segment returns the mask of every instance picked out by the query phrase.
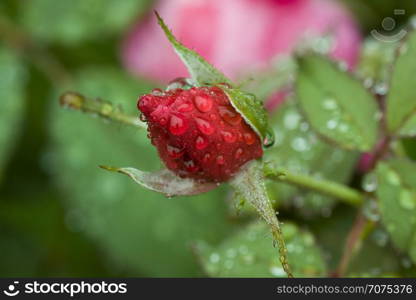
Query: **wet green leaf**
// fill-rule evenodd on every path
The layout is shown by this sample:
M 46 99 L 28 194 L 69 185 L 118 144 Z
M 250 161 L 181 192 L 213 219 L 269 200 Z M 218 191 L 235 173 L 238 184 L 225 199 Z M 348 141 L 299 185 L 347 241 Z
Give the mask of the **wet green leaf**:
M 307 55 L 298 59 L 299 69 L 296 87 L 297 96 L 302 109 L 307 119 L 311 125 L 321 136 L 334 142 L 341 147 L 352 150 L 369 151 L 374 147 L 378 136 L 378 122 L 379 114 L 376 102 L 372 95 L 363 87 L 361 83 L 339 68 L 332 62 L 318 55 Z
M 23 117 L 24 101 L 24 88 L 26 79 L 25 76 L 26 72 L 25 68 L 17 57 L 9 50 L 0 46 L 0 128 L 0 182 L 2 175 L 2 170 L 5 166 L 7 161 L 14 146 L 19 137 L 19 131 Z
M 415 59 L 416 55 L 416 32 L 410 33 L 406 42 L 401 47 L 399 51 L 399 55 L 395 64 L 392 76 L 390 90 L 387 99 L 387 122 L 389 131 L 397 135 L 408 135 L 410 130 L 414 133 L 414 128 L 408 128 L 410 121 L 411 126 L 415 125 L 416 103 L 416 96 L 414 92 L 414 80 L 416 72 L 416 63 Z M 414 120 L 409 121 L 410 117 Z
M 205 243 L 198 243 L 196 249 L 198 255 L 206 273 L 212 277 L 287 277 L 276 256 L 276 250 L 272 245 L 272 241 L 269 228 L 263 223 L 256 222 L 248 225 L 216 247 L 210 246 Z M 282 228 L 287 245 L 288 254 L 295 277 L 308 277 L 325 276 L 326 268 L 322 255 L 316 245 L 314 237 L 309 233 L 301 230 L 291 223 L 285 223 Z
M 168 39 L 172 45 L 175 51 L 180 58 L 186 66 L 191 77 L 195 84 L 195 85 L 200 86 L 211 84 L 215 84 L 224 83 L 231 84 L 231 81 L 221 72 L 215 68 L 209 63 L 200 55 L 194 51 L 186 47 L 177 40 L 164 22 L 162 18 L 156 13 L 159 23 L 165 34 Z
M 399 43 L 388 43 L 376 40 L 372 38 L 369 38 L 363 42 L 360 56 L 360 60 L 356 69 L 355 72 L 362 81 L 365 87 L 373 90 L 375 93 L 383 95 L 388 92 L 388 86 L 391 76 L 391 69 L 396 57 L 396 53 Z
M 326 179 L 342 183 L 348 183 L 351 177 L 359 154 L 341 149 L 336 149 L 331 145 L 320 139 L 314 132 L 298 110 L 292 98 L 287 100 L 280 107 L 270 121 L 276 137 L 275 146 L 265 152 L 265 161 L 274 161 L 280 167 L 282 167 L 294 173 L 305 174 L 318 178 Z M 278 202 L 287 205 L 292 205 L 299 211 L 306 215 L 318 213 L 325 215 L 329 213 L 334 201 L 333 199 L 307 190 L 303 190 L 287 184 L 273 181 L 268 184 L 268 186 L 276 196 Z
M 81 113 L 58 108 L 58 96 L 63 91 L 59 91 L 55 99 L 51 125 L 55 154 L 53 158 L 51 172 L 65 196 L 67 208 L 73 213 L 75 223 L 80 224 L 89 237 L 93 238 L 116 265 L 134 272 L 140 272 L 149 276 L 194 276 L 198 271 L 198 267 L 189 249 L 189 243 L 195 239 L 203 239 L 213 243 L 220 241 L 228 232 L 231 227 L 226 220 L 226 208 L 222 198 L 224 191 L 218 188 L 208 193 L 192 197 L 180 197 L 169 199 L 162 195 L 139 187 L 126 177 L 110 173 L 98 168 L 99 165 L 139 165 L 145 171 L 159 170 L 161 166 L 160 159 L 143 130 L 107 122 Z M 150 91 L 151 86 L 134 80 L 117 70 L 104 68 L 85 69 L 77 75 L 75 84 L 68 88 L 79 92 L 89 97 L 99 97 L 105 100 L 111 100 L 114 105 L 121 104 L 126 113 L 139 115 L 136 106 L 137 96 Z M 168 248 L 170 255 L 165 255 Z
M 77 44 L 87 40 L 101 39 L 124 30 L 139 14 L 144 12 L 150 1 L 146 0 L 126 0 L 122 1 L 112 0 L 107 0 L 104 5 L 101 0 L 81 0 L 65 1 L 43 0 L 32 0 L 20 3 L 22 12 L 21 19 L 25 29 L 35 37 L 44 41 L 57 42 L 67 45 Z
M 387 162 L 380 163 L 377 169 L 378 188 L 377 192 L 382 220 L 395 246 L 403 251 L 407 251 L 415 263 L 416 261 L 416 245 L 414 241 L 416 237 L 416 163 L 403 159 L 395 159 Z

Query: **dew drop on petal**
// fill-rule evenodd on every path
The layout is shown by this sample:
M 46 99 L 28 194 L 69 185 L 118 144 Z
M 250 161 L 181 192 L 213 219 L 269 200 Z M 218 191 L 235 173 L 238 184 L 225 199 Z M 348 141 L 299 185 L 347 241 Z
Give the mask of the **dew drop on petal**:
M 222 131 L 221 134 L 225 142 L 229 143 L 233 143 L 236 142 L 237 138 L 237 137 L 234 133 L 226 131 Z
M 194 98 L 194 102 L 196 107 L 200 112 L 204 113 L 208 112 L 212 109 L 213 103 L 212 99 L 211 99 L 208 97 L 200 95 L 199 95 Z
M 182 156 L 184 152 L 183 149 L 178 148 L 170 145 L 167 145 L 167 151 L 169 156 L 175 159 L 180 157 Z
M 152 95 L 157 96 L 164 96 L 164 94 L 163 90 L 159 88 L 156 88 L 152 90 L 151 93 Z
M 208 163 L 209 162 L 211 158 L 211 154 L 210 153 L 206 153 L 203 158 L 203 162 L 206 163 Z
M 193 160 L 188 160 L 190 161 L 185 161 L 184 163 L 185 167 L 188 172 L 193 173 L 197 171 L 199 169 L 198 166 L 196 166 Z
M 214 133 L 215 131 L 215 127 L 207 121 L 203 119 L 199 118 L 195 118 L 196 124 L 199 130 L 206 135 L 210 135 Z
M 243 154 L 243 150 L 240 148 L 238 148 L 235 153 L 235 158 L 237 159 L 241 158 L 241 157 Z
M 217 155 L 216 162 L 218 165 L 223 165 L 225 162 L 225 160 L 223 156 L 222 155 L 219 155 L 218 157 Z
M 201 150 L 205 149 L 207 147 L 208 143 L 208 141 L 204 138 L 202 136 L 198 136 L 196 139 L 195 144 L 196 149 Z
M 192 104 L 188 103 L 184 103 L 180 104 L 177 108 L 177 111 L 180 112 L 189 112 L 193 110 L 193 108 Z
M 253 134 L 248 132 L 249 133 L 245 133 L 244 135 L 244 139 L 247 145 L 251 145 L 255 142 L 255 138 Z
M 235 111 L 230 107 L 223 106 L 219 106 L 218 108 L 219 112 L 220 115 L 223 120 L 229 124 L 234 126 L 239 124 L 241 122 L 242 118 L 240 114 Z
M 170 120 L 169 129 L 169 131 L 174 135 L 181 135 L 185 133 L 188 128 L 188 122 L 183 119 L 177 116 L 173 115 L 172 116 Z

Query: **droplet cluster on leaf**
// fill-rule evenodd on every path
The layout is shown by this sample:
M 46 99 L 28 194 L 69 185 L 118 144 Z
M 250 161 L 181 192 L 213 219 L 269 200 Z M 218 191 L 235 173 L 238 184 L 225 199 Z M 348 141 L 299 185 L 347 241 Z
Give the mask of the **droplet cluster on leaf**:
M 171 170 L 180 176 L 210 182 L 223 182 L 232 177 L 242 165 L 251 160 L 261 157 L 263 153 L 261 141 L 259 137 L 232 106 L 228 97 L 220 87 L 216 86 L 209 87 L 193 87 L 189 89 L 183 89 L 179 88 L 166 91 L 156 90 L 152 93 L 140 97 L 138 101 L 138 107 L 142 114 L 141 118 L 148 123 L 149 137 L 152 143 L 158 150 L 160 156 L 167 168 Z

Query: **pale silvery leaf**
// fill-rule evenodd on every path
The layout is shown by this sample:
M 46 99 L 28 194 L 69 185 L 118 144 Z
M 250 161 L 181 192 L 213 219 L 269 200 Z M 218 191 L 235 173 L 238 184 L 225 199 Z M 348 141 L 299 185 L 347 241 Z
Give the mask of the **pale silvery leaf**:
M 177 176 L 172 172 L 166 169 L 154 172 L 147 172 L 128 167 L 124 168 L 119 168 L 104 166 L 99 166 L 102 168 L 109 171 L 118 172 L 128 176 L 138 184 L 148 189 L 164 194 L 169 197 L 178 196 L 195 195 L 207 192 L 218 186 L 214 183 L 202 183 L 192 179 L 186 178 L 181 178 Z

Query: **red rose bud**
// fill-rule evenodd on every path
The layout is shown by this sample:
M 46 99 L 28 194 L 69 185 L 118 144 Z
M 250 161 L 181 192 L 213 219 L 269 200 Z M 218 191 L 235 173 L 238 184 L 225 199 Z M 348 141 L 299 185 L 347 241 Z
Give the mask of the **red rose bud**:
M 187 90 L 179 88 L 163 92 L 157 89 L 151 93 L 140 97 L 138 101 L 138 108 L 142 113 L 141 118 L 148 123 L 149 138 L 158 151 L 159 155 L 166 167 L 181 177 L 193 178 L 199 180 L 211 182 L 222 182 L 227 180 L 235 174 L 246 162 L 261 157 L 263 153 L 261 141 L 259 137 L 232 106 L 228 97 L 220 87 L 193 87 Z

